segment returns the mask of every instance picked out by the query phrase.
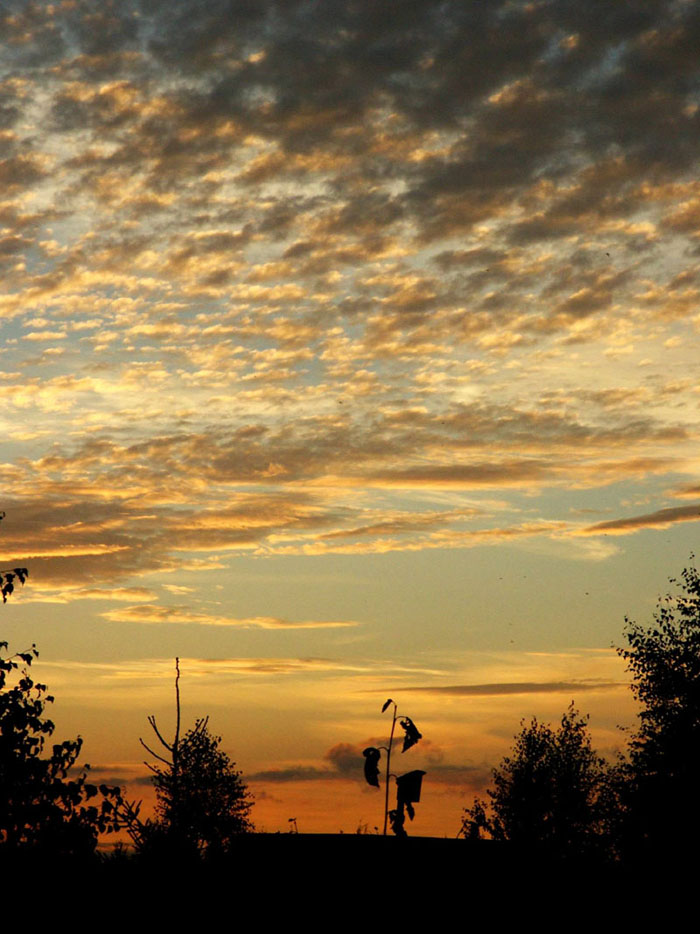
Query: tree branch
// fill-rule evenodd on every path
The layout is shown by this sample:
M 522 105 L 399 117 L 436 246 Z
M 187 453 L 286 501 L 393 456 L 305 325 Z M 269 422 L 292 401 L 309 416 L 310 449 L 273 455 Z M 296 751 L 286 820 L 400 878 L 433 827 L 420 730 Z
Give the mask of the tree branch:
M 157 726 L 155 716 L 150 714 L 147 719 L 157 737 L 163 746 L 169 751 L 173 752 L 174 746 L 168 743 L 162 736 Z
M 152 756 L 165 764 L 170 767 L 172 763 L 166 759 L 156 753 L 144 742 L 142 738 L 138 738 L 141 744 Z

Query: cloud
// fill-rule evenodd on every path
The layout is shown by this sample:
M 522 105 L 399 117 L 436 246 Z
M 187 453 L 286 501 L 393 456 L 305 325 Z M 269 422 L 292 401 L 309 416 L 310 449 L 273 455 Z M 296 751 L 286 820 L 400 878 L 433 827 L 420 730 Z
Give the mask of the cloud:
M 345 742 L 336 744 L 325 753 L 324 758 L 327 761 L 339 772 L 344 775 L 356 778 L 363 767 L 363 760 L 361 753 L 356 745 Z
M 438 486 L 459 486 L 469 488 L 522 485 L 541 479 L 545 472 L 544 464 L 531 461 L 514 461 L 506 464 L 481 463 L 483 464 L 448 466 L 438 465 L 422 468 L 418 467 L 402 469 L 379 471 L 372 476 L 373 481 L 393 486 L 412 486 L 422 484 Z
M 124 550 L 125 546 L 111 545 L 100 543 L 87 543 L 82 545 L 74 544 L 66 544 L 52 548 L 34 548 L 24 553 L 24 557 L 29 560 L 36 559 L 58 557 L 91 557 L 112 554 Z M 13 552 L 0 552 L 0 561 L 13 561 Z
M 482 792 L 490 784 L 493 773 L 492 767 L 486 764 L 478 764 L 468 763 L 462 764 L 430 763 L 424 780 L 429 788 L 436 784 L 457 789 L 461 794 L 477 791 Z
M 353 416 L 334 411 L 315 413 L 313 406 L 328 404 L 322 393 L 293 425 L 260 416 L 235 427 L 219 425 L 147 435 L 127 443 L 100 434 L 73 445 L 55 444 L 45 455 L 0 465 L 0 477 L 14 495 L 4 503 L 13 521 L 5 524 L 2 545 L 6 563 L 32 564 L 34 578 L 44 584 L 92 588 L 94 583 L 186 567 L 219 567 L 227 554 L 366 553 L 458 547 L 538 535 L 579 534 L 564 518 L 518 520 L 518 510 L 511 501 L 511 522 L 503 522 L 505 502 L 496 510 L 479 495 L 463 507 L 427 508 L 421 500 L 430 491 L 541 491 L 552 487 L 589 488 L 666 472 L 678 462 L 647 451 L 686 443 L 687 430 L 632 413 L 575 418 L 554 412 L 482 402 L 450 403 L 435 412 L 420 406 L 385 409 L 370 420 L 363 411 Z M 11 390 L 13 402 L 46 407 L 48 424 L 75 402 L 44 396 L 52 381 Z M 104 393 L 105 380 L 64 376 L 53 381 L 59 394 Z M 124 391 L 131 393 L 161 379 L 162 369 L 149 366 L 143 374 L 128 372 Z M 386 496 L 410 496 L 396 505 Z M 548 406 L 566 403 L 553 397 Z
M 32 603 L 41 602 L 66 604 L 79 600 L 102 600 L 122 602 L 131 602 L 136 601 L 147 602 L 157 597 L 156 591 L 146 587 L 102 588 L 68 588 L 64 590 L 55 590 L 37 585 L 32 581 L 32 587 L 21 594 L 21 603 Z
M 336 744 L 325 752 L 323 759 L 328 765 L 320 767 L 315 765 L 296 765 L 259 771 L 247 777 L 249 781 L 265 784 L 283 784 L 296 782 L 339 781 L 354 781 L 364 787 L 364 759 L 362 751 L 367 745 L 373 745 L 381 741 L 369 738 L 365 743 L 355 744 L 345 742 Z M 426 780 L 433 784 L 458 788 L 463 791 L 483 788 L 491 776 L 491 768 L 486 765 L 462 764 L 451 764 L 440 761 L 433 752 L 433 756 L 428 751 L 428 776 Z
M 686 485 L 671 491 L 670 495 L 679 498 L 695 498 L 700 497 L 700 485 L 696 484 L 688 484 Z
M 541 682 L 510 682 L 469 685 L 436 685 L 405 688 L 403 690 L 442 695 L 469 696 L 503 696 L 525 694 L 537 694 L 558 693 L 575 695 L 579 692 L 616 690 L 623 687 L 628 688 L 627 682 L 606 681 L 599 679 Z
M 225 683 L 230 683 L 230 677 L 242 674 L 279 676 L 284 675 L 298 675 L 302 676 L 332 673 L 364 674 L 374 672 L 381 668 L 382 663 L 323 657 L 283 657 L 267 656 L 263 657 L 201 658 L 180 656 L 180 669 L 193 679 L 221 678 Z M 173 666 L 172 658 L 128 659 L 117 663 L 103 662 L 57 661 L 42 660 L 42 666 L 65 672 L 71 678 L 93 676 L 105 682 L 117 683 L 132 682 L 142 683 L 172 679 Z M 425 669 L 416 668 L 406 670 L 414 676 Z
M 336 744 L 327 750 L 323 756 L 323 761 L 328 764 L 322 767 L 306 765 L 294 766 L 270 770 L 251 776 L 251 780 L 264 782 L 281 783 L 298 781 L 341 780 L 356 780 L 364 783 L 363 765 L 364 761 L 362 750 L 373 741 L 368 740 L 365 744 L 355 744 L 344 742 Z
M 246 776 L 246 781 L 265 783 L 278 783 L 301 782 L 338 779 L 345 777 L 330 769 L 324 769 L 313 766 L 298 765 L 296 766 L 258 771 Z
M 187 661 L 188 669 L 195 671 L 199 668 L 208 673 L 247 673 L 268 675 L 319 673 L 339 671 L 354 672 L 365 672 L 373 667 L 365 663 L 361 663 L 325 658 L 310 657 L 306 658 L 291 658 L 259 657 L 257 658 L 208 659 L 191 659 Z
M 567 530 L 567 524 L 560 521 L 538 521 L 515 526 L 486 528 L 471 530 L 449 530 L 433 533 L 425 538 L 381 538 L 368 542 L 363 541 L 347 543 L 332 541 L 319 541 L 306 544 L 282 545 L 274 549 L 279 554 L 304 554 L 309 555 L 332 554 L 381 554 L 400 551 L 418 551 L 440 549 L 466 548 L 486 544 L 496 544 L 506 541 L 545 535 L 556 536 Z
M 605 534 L 629 534 L 645 528 L 667 528 L 678 522 L 700 521 L 700 502 L 686 506 L 668 507 L 652 512 L 631 517 L 604 521 L 585 528 L 581 533 L 590 535 Z
M 396 515 L 367 525 L 351 528 L 334 530 L 330 532 L 319 535 L 321 541 L 343 538 L 361 538 L 408 532 L 418 532 L 442 526 L 450 522 L 472 517 L 479 514 L 479 509 L 468 508 L 463 510 L 432 511 L 425 514 Z
M 141 604 L 102 612 L 101 617 L 113 622 L 131 622 L 149 624 L 168 623 L 205 626 L 215 626 L 287 630 L 294 629 L 317 629 L 353 627 L 360 624 L 350 621 L 325 621 L 321 620 L 299 621 L 291 621 L 274 617 L 266 617 L 236 618 L 195 612 L 183 606 L 167 606 L 152 604 Z

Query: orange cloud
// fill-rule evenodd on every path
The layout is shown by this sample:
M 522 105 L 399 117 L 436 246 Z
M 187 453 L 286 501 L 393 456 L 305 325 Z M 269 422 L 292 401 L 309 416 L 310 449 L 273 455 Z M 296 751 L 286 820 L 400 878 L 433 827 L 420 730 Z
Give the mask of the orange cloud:
M 166 606 L 150 604 L 125 607 L 108 611 L 101 614 L 103 618 L 117 622 L 131 622 L 151 624 L 168 623 L 191 625 L 290 630 L 295 629 L 318 629 L 354 627 L 360 624 L 350 621 L 325 621 L 321 620 L 299 621 L 291 621 L 274 617 L 266 617 L 236 618 L 195 612 L 181 606 Z

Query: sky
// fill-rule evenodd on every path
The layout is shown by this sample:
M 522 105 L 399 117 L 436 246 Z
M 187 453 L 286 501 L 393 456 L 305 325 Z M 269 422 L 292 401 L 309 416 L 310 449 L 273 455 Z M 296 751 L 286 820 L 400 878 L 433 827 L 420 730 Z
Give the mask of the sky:
M 51 3 L 6 0 L 0 9 L 0 393 L 1 567 L 28 566 L 30 579 L 2 610 L 2 638 L 18 649 L 37 643 L 36 677 L 50 685 L 58 737 L 81 735 L 94 774 L 151 801 L 143 750 L 152 713 L 166 734 L 174 725 L 174 657 L 181 657 L 184 722 L 204 716 L 258 797 L 253 816 L 260 830 L 348 831 L 381 825 L 384 795 L 362 784 L 362 748 L 386 742 L 391 714 L 379 712 L 387 696 L 415 721 L 425 738 L 398 760 L 397 770 L 426 769 L 422 800 L 409 833 L 454 836 L 475 792 L 482 791 L 524 717 L 556 722 L 572 701 L 587 714 L 598 751 L 614 758 L 635 715 L 623 662 L 617 656 L 626 616 L 643 623 L 697 547 L 700 513 L 698 430 L 700 293 L 700 5 L 694 0 L 489 0 L 205 0 L 67 0 Z

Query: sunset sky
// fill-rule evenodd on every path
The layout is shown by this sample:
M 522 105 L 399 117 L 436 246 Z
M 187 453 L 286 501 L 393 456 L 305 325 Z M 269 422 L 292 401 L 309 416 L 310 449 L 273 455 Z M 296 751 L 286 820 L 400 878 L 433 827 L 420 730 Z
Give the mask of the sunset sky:
M 362 749 L 387 738 L 387 696 L 415 720 L 425 739 L 396 765 L 428 771 L 412 833 L 456 835 L 462 812 L 509 746 L 523 716 L 557 720 L 572 700 L 588 714 L 598 750 L 613 757 L 635 717 L 625 671 L 612 646 L 621 643 L 625 614 L 643 623 L 698 545 L 700 358 L 700 4 L 694 0 L 307 0 L 68 0 L 52 3 L 5 0 L 0 8 L 0 277 L 1 568 L 27 565 L 30 579 L 1 611 L 0 637 L 17 650 L 37 642 L 36 678 L 49 683 L 60 740 L 81 733 L 94 774 L 148 795 L 139 735 L 148 741 L 147 714 L 156 713 L 165 732 L 173 727 L 173 659 L 181 656 L 184 719 L 205 715 L 258 797 L 253 816 L 260 830 L 346 831 L 381 824 L 382 794 L 362 784 Z

